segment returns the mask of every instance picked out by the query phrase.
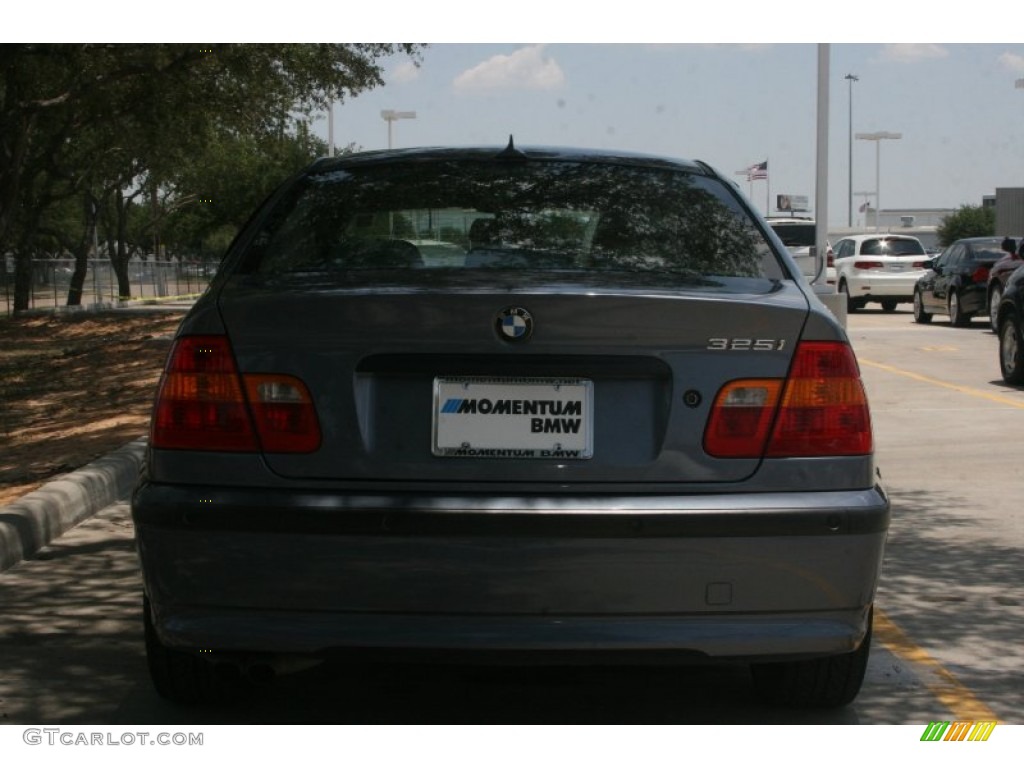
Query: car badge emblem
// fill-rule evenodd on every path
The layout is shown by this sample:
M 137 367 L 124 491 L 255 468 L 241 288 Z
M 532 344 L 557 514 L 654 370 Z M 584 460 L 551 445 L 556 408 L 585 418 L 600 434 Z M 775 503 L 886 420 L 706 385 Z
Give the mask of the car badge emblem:
M 532 335 L 534 323 L 531 314 L 525 309 L 521 307 L 507 307 L 497 314 L 495 324 L 500 338 L 509 342 L 521 342 L 527 340 Z

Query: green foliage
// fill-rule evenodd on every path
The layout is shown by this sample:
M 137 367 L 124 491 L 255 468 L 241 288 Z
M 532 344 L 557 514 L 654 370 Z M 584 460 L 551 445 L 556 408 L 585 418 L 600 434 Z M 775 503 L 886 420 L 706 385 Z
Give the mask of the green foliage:
M 202 243 L 205 236 L 237 225 L 274 184 L 322 149 L 304 133 L 303 122 L 312 112 L 382 84 L 383 58 L 402 54 L 418 60 L 422 46 L 410 44 L 8 44 L 0 48 L 0 252 L 16 254 L 15 312 L 27 308 L 32 256 L 58 247 L 84 259 L 95 226 L 117 245 L 111 249 L 123 296 L 128 289 L 125 265 L 132 252 L 151 249 L 167 235 L 173 245 Z M 192 210 L 200 199 L 213 201 L 205 211 Z
M 167 183 L 174 192 L 168 203 L 172 207 L 160 230 L 161 239 L 169 253 L 180 256 L 205 254 L 220 246 L 226 246 L 264 199 L 284 180 L 327 152 L 326 143 L 310 135 L 307 124 L 301 121 L 293 127 L 282 125 L 273 131 L 257 134 L 242 134 L 222 129 L 208 136 L 202 153 L 182 163 Z
M 401 238 L 416 238 L 416 232 L 411 220 L 402 214 L 396 213 L 391 216 L 390 227 L 392 237 Z
M 995 232 L 995 210 L 991 207 L 968 205 L 963 205 L 952 214 L 944 218 L 937 231 L 940 246 L 944 247 L 961 238 L 983 236 L 993 236 Z

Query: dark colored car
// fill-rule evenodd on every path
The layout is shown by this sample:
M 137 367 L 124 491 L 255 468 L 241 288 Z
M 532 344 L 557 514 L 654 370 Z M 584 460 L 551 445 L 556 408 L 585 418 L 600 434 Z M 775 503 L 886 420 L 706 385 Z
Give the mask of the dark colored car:
M 997 318 L 999 305 L 1001 301 L 1003 291 L 1009 278 L 1024 261 L 1019 251 L 1013 252 L 1004 252 L 999 260 L 995 262 L 989 272 L 988 285 L 988 300 L 990 323 L 993 331 L 998 332 Z M 1024 243 L 1024 238 L 1013 238 L 1014 242 Z
M 145 634 L 150 673 L 160 695 L 185 704 L 224 696 L 228 669 L 261 678 L 284 666 L 367 649 L 392 654 L 451 652 L 499 659 L 524 653 L 536 663 L 657 658 L 676 662 L 741 660 L 753 664 L 755 686 L 770 701 L 807 706 L 842 706 L 858 692 L 870 649 L 872 610 L 889 518 L 889 500 L 877 482 L 869 410 L 859 370 L 845 331 L 815 296 L 782 245 L 731 181 L 702 163 L 614 153 L 514 148 L 375 151 L 316 163 L 274 192 L 231 246 L 211 286 L 182 322 L 157 393 L 145 471 L 131 501 L 144 580 Z
M 999 361 L 1001 377 L 1009 384 L 1024 384 L 1024 270 L 1015 270 L 1008 279 L 996 314 L 996 326 L 999 339 Z
M 919 323 L 929 323 L 935 313 L 949 315 L 951 326 L 966 326 L 976 314 L 983 314 L 989 312 L 988 291 L 989 274 L 993 266 L 1006 253 L 1001 249 L 1002 237 L 976 237 L 957 240 L 946 248 L 939 257 L 924 262 L 929 271 L 917 280 L 914 290 L 914 320 Z

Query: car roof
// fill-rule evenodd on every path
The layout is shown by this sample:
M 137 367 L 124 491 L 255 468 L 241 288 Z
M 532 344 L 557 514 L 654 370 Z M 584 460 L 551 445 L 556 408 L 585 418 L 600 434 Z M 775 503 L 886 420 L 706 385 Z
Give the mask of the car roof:
M 511 140 L 508 146 L 427 147 L 369 151 L 316 160 L 308 171 L 313 174 L 326 173 L 338 170 L 399 163 L 461 160 L 474 161 L 496 160 L 523 161 L 535 160 L 552 162 L 559 161 L 622 165 L 679 170 L 707 176 L 719 176 L 705 162 L 633 152 L 567 147 L 537 146 L 513 147 Z
M 880 232 L 881 233 L 874 233 L 844 236 L 841 240 L 852 240 L 856 242 L 861 242 L 874 239 L 889 239 L 912 240 L 920 242 L 919 238 L 911 235 L 905 235 L 901 234 Z

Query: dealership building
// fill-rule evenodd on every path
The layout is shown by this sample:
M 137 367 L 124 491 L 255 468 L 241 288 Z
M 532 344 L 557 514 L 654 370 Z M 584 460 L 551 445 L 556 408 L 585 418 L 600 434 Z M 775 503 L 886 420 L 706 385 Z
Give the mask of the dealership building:
M 1001 235 L 1007 235 L 1020 236 L 1024 235 L 1024 188 L 1016 187 L 1014 188 L 997 188 L 994 196 L 987 196 L 983 204 L 994 206 L 996 217 L 996 234 Z

